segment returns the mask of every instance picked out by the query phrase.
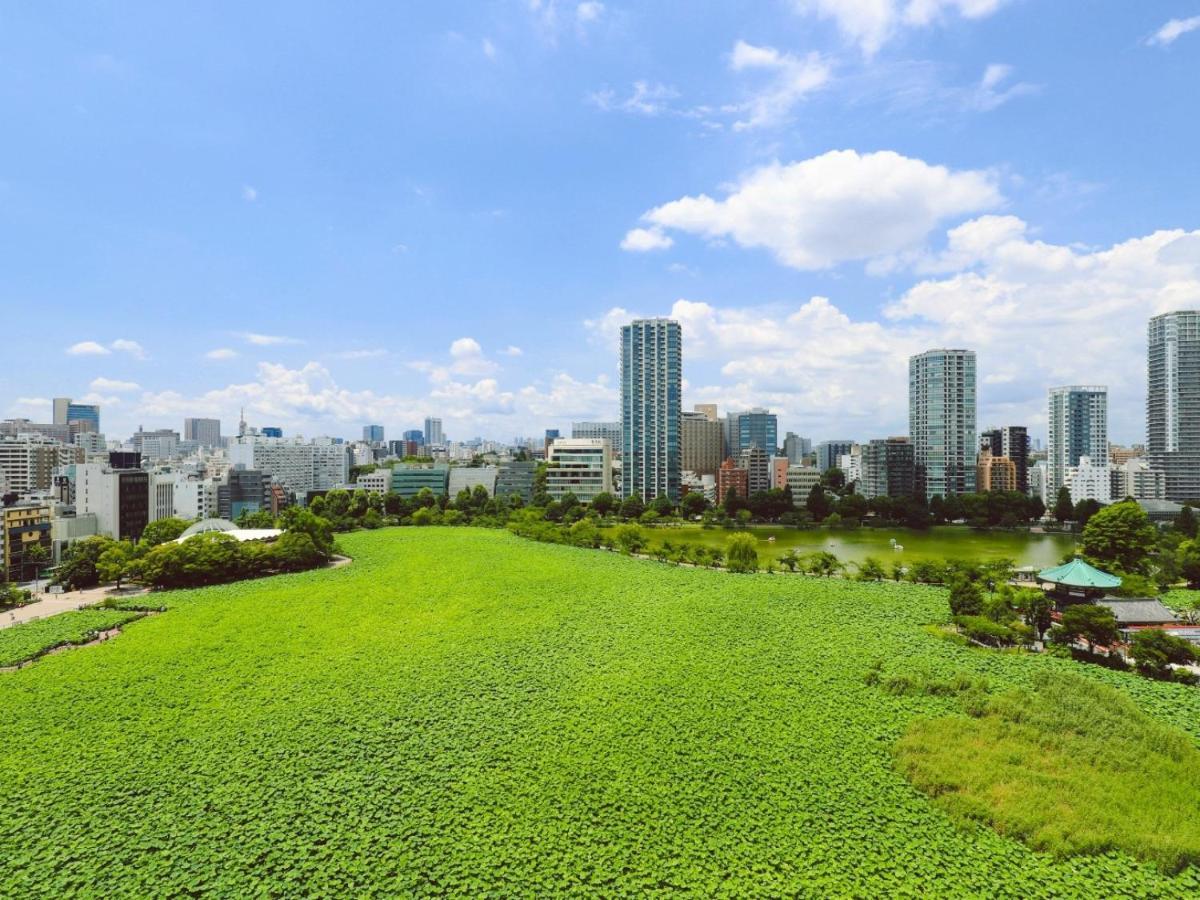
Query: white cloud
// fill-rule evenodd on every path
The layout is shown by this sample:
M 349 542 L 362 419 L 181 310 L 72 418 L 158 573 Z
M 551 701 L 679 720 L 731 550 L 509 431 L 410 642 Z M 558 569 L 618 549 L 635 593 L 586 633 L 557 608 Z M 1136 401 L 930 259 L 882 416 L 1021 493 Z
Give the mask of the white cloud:
M 522 348 L 514 345 L 508 345 L 503 352 L 506 355 L 512 357 L 520 357 L 523 353 Z
M 138 359 L 145 359 L 146 355 L 144 349 L 138 342 L 127 339 L 120 338 L 115 340 L 109 345 L 112 350 L 127 353 Z
M 1019 82 L 1005 86 L 1013 72 L 1013 67 L 1006 64 L 990 64 L 986 68 L 978 85 L 969 98 L 969 106 L 982 111 L 990 111 L 1017 97 L 1035 93 L 1040 89 L 1038 85 L 1025 82 Z
M 598 21 L 604 12 L 605 8 L 604 4 L 595 0 L 585 0 L 585 2 L 578 3 L 576 7 L 576 21 L 585 25 Z
M 1200 15 L 1182 19 L 1172 19 L 1167 22 L 1153 35 L 1145 41 L 1149 45 L 1168 46 L 1184 34 L 1200 29 Z
M 490 60 L 494 60 L 497 55 L 497 49 L 491 39 L 484 37 L 481 42 L 482 53 Z
M 673 239 L 664 233 L 661 229 L 656 227 L 648 229 L 642 228 L 636 228 L 629 230 L 620 243 L 620 249 L 631 252 L 645 252 L 670 248 L 674 243 Z
M 205 353 L 205 358 L 211 360 L 220 361 L 233 359 L 237 357 L 238 353 L 234 350 L 230 348 L 216 348 Z
M 1035 239 L 1026 223 L 1015 216 L 983 216 L 949 230 L 945 251 L 919 261 L 930 274 L 875 314 L 853 317 L 824 297 L 771 306 L 722 307 L 689 299 L 678 299 L 666 313 L 681 323 L 690 372 L 719 371 L 724 383 L 698 382 L 686 391 L 686 402 L 714 401 L 731 406 L 770 405 L 793 427 L 818 435 L 844 434 L 862 439 L 906 432 L 907 357 L 931 347 L 962 345 L 978 352 L 980 423 L 1028 424 L 1038 434 L 1044 429 L 1046 388 L 1054 383 L 1107 383 L 1110 391 L 1110 428 L 1116 440 L 1140 440 L 1144 415 L 1144 380 L 1127 375 L 1144 371 L 1146 321 L 1156 313 L 1200 307 L 1200 231 L 1161 231 L 1098 249 L 1056 245 Z M 620 307 L 586 323 L 595 343 L 614 348 L 620 326 L 639 315 Z
M 91 381 L 89 386 L 93 391 L 128 392 L 139 390 L 139 386 L 136 382 L 117 380 L 101 377 L 97 377 Z
M 76 356 L 87 355 L 108 355 L 112 351 L 95 341 L 83 341 L 74 344 L 67 348 L 67 354 Z
M 248 202 L 253 202 L 257 200 L 258 194 L 257 189 L 249 185 L 243 185 L 241 192 L 242 199 Z
M 50 417 L 52 406 L 52 399 L 37 397 L 18 397 L 11 406 L 9 411 L 12 416 L 31 419 L 35 421 L 47 421 Z
M 830 81 L 831 71 L 829 64 L 817 53 L 811 53 L 801 58 L 764 46 L 755 46 L 739 40 L 735 45 L 730 58 L 730 66 L 734 72 L 763 71 L 772 74 L 769 83 L 751 99 L 737 107 L 743 117 L 734 122 L 735 131 L 777 125 L 787 120 L 794 106 L 808 94 L 826 85 Z
M 1008 0 L 794 0 L 794 6 L 801 14 L 814 14 L 823 19 L 832 19 L 845 38 L 858 45 L 865 56 L 873 56 L 881 47 L 904 29 L 925 27 L 944 20 L 950 12 L 967 19 L 980 19 L 995 13 Z
M 639 80 L 634 82 L 630 96 L 620 100 L 612 90 L 606 89 L 589 94 L 589 100 L 604 111 L 617 111 L 652 117 L 672 111 L 670 102 L 679 97 L 678 91 L 671 86 Z
M 293 345 L 303 343 L 300 339 L 285 336 L 273 335 L 249 332 L 242 332 L 237 335 L 248 343 L 257 346 Z
M 824 269 L 849 260 L 871 260 L 919 248 L 930 232 L 946 219 L 999 206 L 1003 199 L 991 175 L 978 171 L 954 171 L 889 151 L 862 154 L 845 149 L 787 165 L 775 162 L 747 174 L 722 201 L 704 195 L 688 196 L 650 210 L 641 217 L 651 228 L 638 231 L 675 229 L 714 240 L 729 238 L 741 246 L 768 248 L 782 264 L 805 270 Z

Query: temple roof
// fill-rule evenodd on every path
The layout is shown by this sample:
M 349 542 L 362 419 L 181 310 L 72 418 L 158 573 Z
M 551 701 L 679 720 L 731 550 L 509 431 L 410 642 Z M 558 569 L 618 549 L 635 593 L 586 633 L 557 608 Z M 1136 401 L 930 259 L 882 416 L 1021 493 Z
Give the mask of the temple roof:
M 1113 589 L 1119 587 L 1122 582 L 1121 578 L 1100 570 L 1090 565 L 1080 558 L 1077 557 L 1068 563 L 1055 567 L 1042 570 L 1038 574 L 1039 579 L 1046 581 L 1071 587 L 1102 589 Z

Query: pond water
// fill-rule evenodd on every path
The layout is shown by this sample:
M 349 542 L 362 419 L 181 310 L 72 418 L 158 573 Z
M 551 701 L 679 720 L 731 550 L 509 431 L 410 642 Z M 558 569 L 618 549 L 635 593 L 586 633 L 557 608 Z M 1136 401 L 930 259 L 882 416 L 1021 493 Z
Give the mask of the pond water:
M 898 561 L 908 564 L 924 560 L 967 559 L 971 560 L 1012 559 L 1019 566 L 1047 567 L 1058 564 L 1076 545 L 1072 535 L 976 530 L 963 526 L 942 526 L 923 531 L 900 529 L 798 529 L 762 526 L 746 529 L 760 542 L 759 555 L 762 562 L 795 548 L 804 554 L 826 549 L 844 562 L 858 562 L 873 556 L 886 566 Z M 723 549 L 733 531 L 718 528 L 704 529 L 694 525 L 645 529 L 652 548 L 665 541 L 697 543 Z

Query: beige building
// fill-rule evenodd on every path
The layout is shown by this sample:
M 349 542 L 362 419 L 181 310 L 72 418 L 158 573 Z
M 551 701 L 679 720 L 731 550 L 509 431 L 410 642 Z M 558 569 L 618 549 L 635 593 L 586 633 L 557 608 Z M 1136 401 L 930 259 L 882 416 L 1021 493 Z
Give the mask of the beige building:
M 555 500 L 560 500 L 568 493 L 573 494 L 580 502 L 589 503 L 600 493 L 611 493 L 613 489 L 611 448 L 607 439 L 593 438 L 572 439 L 560 438 L 551 442 L 546 472 L 547 482 L 546 492 Z
M 993 456 L 989 450 L 982 450 L 978 455 L 976 471 L 976 490 L 980 492 L 1011 492 L 1017 490 L 1017 471 L 1015 462 L 1007 457 L 1001 456 Z
M 699 474 L 716 474 L 723 460 L 723 428 L 721 422 L 699 411 L 682 413 L 680 423 L 680 447 L 683 470 Z

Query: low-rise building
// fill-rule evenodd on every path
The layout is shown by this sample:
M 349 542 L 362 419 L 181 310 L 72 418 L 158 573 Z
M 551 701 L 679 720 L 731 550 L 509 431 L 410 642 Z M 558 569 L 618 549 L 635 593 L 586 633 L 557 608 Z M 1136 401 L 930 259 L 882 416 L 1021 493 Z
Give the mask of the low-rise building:
M 803 466 L 790 466 L 788 470 L 788 485 L 792 490 L 793 505 L 797 507 L 804 506 L 813 487 L 821 482 L 821 469 Z
M 448 479 L 448 496 L 454 500 L 463 489 L 473 493 L 477 486 L 484 488 L 489 497 L 494 496 L 498 471 L 496 466 L 456 466 L 450 468 Z
M 51 510 L 47 504 L 18 504 L 0 509 L 0 532 L 2 536 L 3 564 L 7 579 L 13 581 L 22 581 L 34 578 L 40 566 L 48 565 L 52 559 Z M 33 548 L 42 548 L 44 555 L 38 560 Z
M 427 488 L 436 496 L 447 495 L 449 467 L 443 464 L 399 464 L 392 468 L 391 491 L 402 497 L 409 498 L 414 497 Z
M 356 489 L 379 494 L 386 494 L 391 490 L 392 472 L 391 468 L 381 468 L 370 472 L 359 475 L 353 487 Z
M 523 461 L 511 461 L 502 463 L 498 466 L 495 495 L 500 498 L 515 496 L 519 497 L 523 503 L 528 503 L 532 499 L 534 482 L 537 466 L 537 462 Z
M 76 465 L 75 503 L 78 513 L 95 513 L 97 520 L 99 533 L 120 540 L 138 540 L 150 519 L 150 473 L 137 469 L 114 469 L 95 462 Z
M 1132 457 L 1120 465 L 1114 465 L 1110 470 L 1111 482 L 1110 494 L 1115 501 L 1129 497 L 1140 500 L 1166 499 L 1166 472 L 1152 468 L 1144 458 Z
M 546 474 L 547 478 L 547 492 L 554 500 L 559 500 L 568 493 L 573 494 L 580 502 L 589 503 L 600 493 L 611 493 L 613 488 L 611 450 L 607 439 L 599 438 L 560 439 L 552 441 Z
M 1078 465 L 1067 467 L 1066 472 L 1065 484 L 1068 488 L 1073 502 L 1077 504 L 1084 500 L 1094 500 L 1102 504 L 1111 503 L 1111 482 L 1108 464 L 1100 465 L 1094 464 L 1090 456 L 1084 455 L 1079 458 Z
M 727 458 L 718 469 L 716 476 L 716 503 L 724 504 L 732 490 L 734 496 L 745 500 L 750 496 L 749 483 L 749 472 L 735 464 L 732 458 Z

